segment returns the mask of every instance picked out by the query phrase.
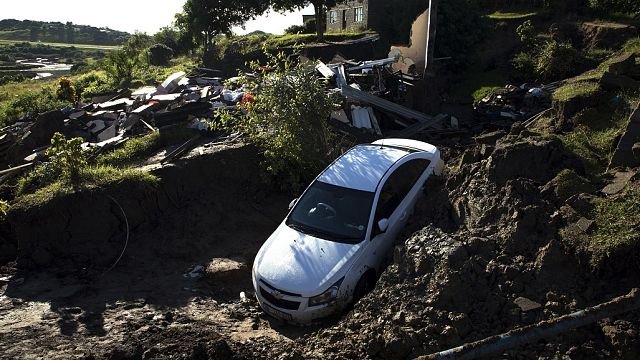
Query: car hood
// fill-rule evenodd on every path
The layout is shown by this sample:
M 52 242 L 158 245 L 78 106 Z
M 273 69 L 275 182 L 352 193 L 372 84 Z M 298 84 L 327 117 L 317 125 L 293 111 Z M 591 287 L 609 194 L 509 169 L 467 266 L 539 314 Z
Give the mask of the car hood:
M 344 270 L 349 268 L 362 244 L 345 244 L 317 238 L 294 230 L 282 223 L 260 249 L 255 261 L 254 268 L 257 276 L 278 289 L 308 297 L 319 295 L 344 275 Z

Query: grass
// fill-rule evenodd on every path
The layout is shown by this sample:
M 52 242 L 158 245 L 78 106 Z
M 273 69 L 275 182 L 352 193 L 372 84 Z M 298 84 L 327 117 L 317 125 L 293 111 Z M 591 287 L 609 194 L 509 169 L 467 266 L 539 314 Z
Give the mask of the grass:
M 36 45 L 46 45 L 56 47 L 74 47 L 79 49 L 90 50 L 96 50 L 111 51 L 119 49 L 121 46 L 96 45 L 82 44 L 57 43 L 55 42 L 33 42 L 29 41 L 9 40 L 0 40 L 0 44 L 5 44 L 9 45 L 19 43 L 28 43 Z
M 138 138 L 131 139 L 126 142 L 124 146 L 107 154 L 99 156 L 97 160 L 97 164 L 120 167 L 132 164 L 147 157 L 156 151 L 166 146 L 184 142 L 193 137 L 194 133 L 188 129 L 178 129 L 170 132 L 154 132 Z
M 602 198 L 598 198 L 593 201 L 594 209 L 594 218 L 597 226 L 592 234 L 589 246 L 594 255 L 594 260 L 598 260 L 615 250 L 618 250 L 637 245 L 640 240 L 640 184 L 634 183 L 628 186 L 621 194 Z
M 589 81 L 578 81 L 574 82 L 570 82 L 566 84 L 559 88 L 554 92 L 552 97 L 554 101 L 565 102 L 571 99 L 578 97 L 588 97 L 595 94 L 600 90 L 600 86 L 597 82 Z
M 451 91 L 452 96 L 456 98 L 465 98 L 472 97 L 475 102 L 479 101 L 493 91 L 504 86 L 509 83 L 508 77 L 506 72 L 499 69 L 495 69 L 487 72 L 469 71 L 465 74 L 462 82 L 458 83 Z
M 538 15 L 538 12 L 525 11 L 521 12 L 507 12 L 497 11 L 486 16 L 489 18 L 495 20 L 516 20 L 520 19 L 524 20 Z
M 54 181 L 38 189 L 31 193 L 24 194 L 17 196 L 14 202 L 11 206 L 13 209 L 24 210 L 42 206 L 51 201 L 62 196 L 69 194 L 81 189 L 104 188 L 114 186 L 124 182 L 134 182 L 145 185 L 154 186 L 158 184 L 159 179 L 149 172 L 132 168 L 119 168 L 111 166 L 97 165 L 99 166 L 90 166 L 82 170 L 80 174 L 79 185 L 71 183 L 69 179 L 61 178 Z
M 576 126 L 572 132 L 559 136 L 561 140 L 569 150 L 582 159 L 588 174 L 595 176 L 603 173 L 606 169 L 611 158 L 614 146 L 614 142 L 625 129 L 630 115 L 632 111 L 632 106 L 636 104 L 640 98 L 637 94 L 624 94 L 620 97 L 627 106 L 620 106 L 621 110 L 615 110 L 604 107 L 601 109 L 589 109 L 578 115 L 575 120 Z
M 263 46 L 269 49 L 275 49 L 294 46 L 295 45 L 306 45 L 318 43 L 316 34 L 287 34 L 283 35 L 261 34 L 252 34 L 254 35 L 236 36 L 228 38 L 224 37 L 219 38 L 216 45 L 222 50 L 221 53 L 223 53 L 230 49 L 232 49 L 243 54 L 248 54 L 257 51 L 261 51 Z M 357 39 L 375 33 L 371 31 L 364 31 L 360 32 L 348 32 L 326 33 L 324 42 L 338 42 Z

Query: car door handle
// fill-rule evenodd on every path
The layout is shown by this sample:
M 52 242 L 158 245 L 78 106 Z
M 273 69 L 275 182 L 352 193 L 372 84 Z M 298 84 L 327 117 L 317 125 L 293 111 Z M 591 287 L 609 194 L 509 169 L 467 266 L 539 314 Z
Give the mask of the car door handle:
M 400 217 L 400 220 L 404 220 L 407 216 L 407 212 L 406 211 L 402 213 Z

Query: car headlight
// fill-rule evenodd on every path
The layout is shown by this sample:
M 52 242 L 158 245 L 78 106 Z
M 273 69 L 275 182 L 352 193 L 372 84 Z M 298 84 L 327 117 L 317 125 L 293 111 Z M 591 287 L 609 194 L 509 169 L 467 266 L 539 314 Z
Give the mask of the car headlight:
M 320 295 L 309 298 L 309 306 L 316 306 L 328 303 L 336 299 L 337 297 L 340 286 L 344 279 L 343 277 L 329 288 L 329 289 Z

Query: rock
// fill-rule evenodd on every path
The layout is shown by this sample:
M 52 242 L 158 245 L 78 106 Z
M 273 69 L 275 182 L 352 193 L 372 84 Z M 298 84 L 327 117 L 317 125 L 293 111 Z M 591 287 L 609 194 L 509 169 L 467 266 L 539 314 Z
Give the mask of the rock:
M 237 281 L 242 281 L 248 270 L 245 261 L 238 259 L 214 258 L 209 264 L 206 270 L 206 275 L 207 279 L 217 286 L 224 285 L 237 285 Z
M 40 114 L 36 119 L 30 130 L 29 134 L 15 146 L 9 150 L 8 155 L 9 160 L 14 163 L 22 163 L 22 160 L 31 153 L 35 149 L 46 146 L 51 144 L 51 139 L 56 131 L 65 134 L 64 120 L 67 118 L 62 111 L 57 110 Z
M 624 189 L 636 173 L 632 171 L 628 171 L 626 172 L 616 172 L 612 181 L 612 182 L 602 189 L 601 192 L 607 195 L 614 195 L 619 193 L 624 190 Z
M 640 88 L 640 81 L 635 80 L 627 76 L 623 75 L 617 75 L 610 72 L 605 72 L 600 80 L 600 86 L 607 90 L 614 90 L 612 91 L 623 89 L 636 89 Z
M 578 214 L 585 216 L 591 213 L 593 209 L 593 201 L 595 198 L 595 196 L 588 194 L 582 193 L 574 195 L 567 199 L 566 203 Z
M 528 312 L 538 310 L 542 308 L 541 304 L 527 298 L 523 297 L 519 297 L 514 300 L 514 304 L 518 306 L 521 310 L 523 312 Z
M 509 180 L 521 177 L 527 178 L 537 182 L 545 182 L 558 173 L 558 169 L 575 168 L 580 169 L 582 164 L 573 156 L 566 152 L 559 139 L 549 139 L 538 137 L 513 142 L 499 142 L 489 160 L 487 167 L 489 171 L 489 179 L 494 181 L 499 185 L 503 185 Z
M 640 160 L 635 157 L 633 150 L 633 146 L 640 141 L 640 103 L 638 106 L 629 118 L 629 122 L 625 131 L 618 143 L 612 157 L 608 168 L 611 169 L 618 167 L 636 167 L 640 165 Z
M 595 221 L 587 219 L 583 217 L 576 223 L 576 225 L 579 229 L 585 233 L 587 233 L 590 231 L 593 226 L 594 222 Z
M 473 138 L 479 144 L 489 145 L 492 146 L 496 144 L 497 140 L 505 136 L 506 136 L 506 132 L 502 130 L 498 130 L 500 131 L 496 131 L 488 133 L 483 134 Z
M 582 44 L 575 44 L 577 45 L 581 45 L 587 50 L 599 48 L 609 48 L 613 49 L 621 47 L 629 39 L 637 35 L 637 29 L 633 26 L 624 24 L 608 22 L 584 22 L 580 27 L 580 33 L 582 40 Z
M 556 240 L 551 240 L 548 244 L 539 250 L 534 263 L 534 267 L 536 279 L 536 283 L 542 288 L 546 290 L 550 289 L 552 284 L 557 288 L 562 288 L 570 285 L 575 277 L 578 270 L 577 260 L 571 255 L 566 253 L 560 243 Z M 557 281 L 557 274 L 562 274 L 564 281 Z
M 566 169 L 561 171 L 541 189 L 541 194 L 551 200 L 559 204 L 566 202 L 566 200 L 575 195 L 581 193 L 595 193 L 596 189 L 588 180 L 581 176 L 571 169 Z

